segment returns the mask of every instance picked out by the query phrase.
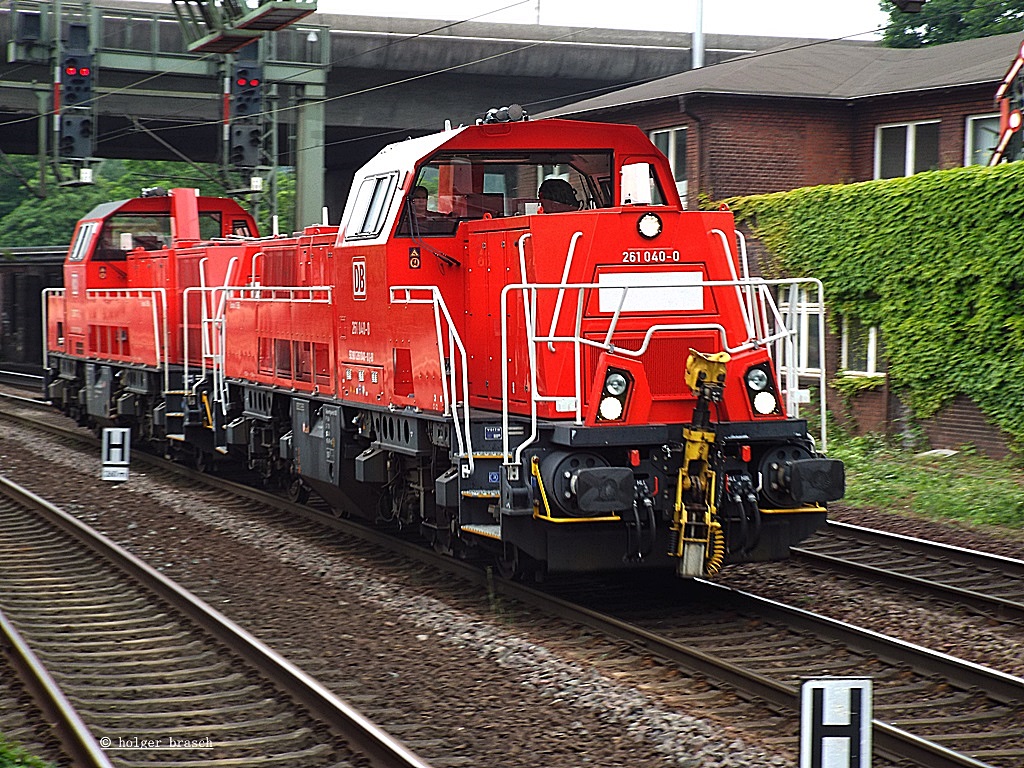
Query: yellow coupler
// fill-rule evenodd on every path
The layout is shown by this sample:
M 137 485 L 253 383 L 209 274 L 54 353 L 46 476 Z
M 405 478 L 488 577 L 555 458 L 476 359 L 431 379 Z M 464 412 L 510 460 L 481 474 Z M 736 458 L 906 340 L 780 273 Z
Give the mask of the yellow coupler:
M 725 545 L 714 502 L 717 478 L 709 463 L 710 451 L 717 435 L 710 423 L 709 403 L 721 401 L 725 383 L 726 365 L 730 359 L 728 353 L 722 352 L 707 356 L 691 349 L 686 364 L 685 381 L 697 397 L 692 424 L 683 430 L 684 448 L 684 461 L 679 471 L 672 527 L 674 547 L 669 554 L 678 558 L 677 574 L 686 577 L 697 577 L 716 574 L 721 568 L 725 553 Z

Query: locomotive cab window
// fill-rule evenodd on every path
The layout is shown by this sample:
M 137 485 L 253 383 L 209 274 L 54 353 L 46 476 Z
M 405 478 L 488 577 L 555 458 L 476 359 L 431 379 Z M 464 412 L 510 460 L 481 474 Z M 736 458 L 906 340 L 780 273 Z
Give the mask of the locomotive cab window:
M 68 258 L 69 261 L 80 261 L 84 259 L 88 252 L 88 248 L 99 225 L 97 222 L 87 222 L 79 228 L 76 238 Z
M 397 173 L 391 173 L 365 179 L 360 185 L 348 224 L 346 239 L 357 239 L 374 237 L 380 233 L 387 216 L 397 183 Z
M 93 259 L 95 261 L 126 261 L 128 251 L 138 248 L 149 251 L 167 248 L 171 242 L 171 219 L 169 213 L 159 214 L 134 214 L 127 213 L 111 216 L 103 225 Z
M 427 190 L 427 207 L 413 205 L 411 198 L 405 205 L 396 234 L 400 236 L 453 235 L 460 221 L 532 214 L 536 213 L 539 205 L 538 190 L 542 182 L 551 177 L 562 178 L 571 185 L 582 210 L 613 206 L 613 197 L 609 182 L 613 166 L 611 151 L 596 150 L 583 152 L 510 150 L 505 152 L 439 152 L 420 167 L 410 191 L 410 198 Z

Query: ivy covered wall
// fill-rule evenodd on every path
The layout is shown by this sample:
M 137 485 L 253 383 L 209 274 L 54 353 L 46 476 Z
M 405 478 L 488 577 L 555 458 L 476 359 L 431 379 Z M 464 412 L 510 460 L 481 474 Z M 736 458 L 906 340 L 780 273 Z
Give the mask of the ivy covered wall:
M 911 177 L 842 185 L 830 185 L 728 200 L 739 223 L 746 223 L 769 253 L 766 276 L 814 276 L 824 281 L 827 308 L 833 322 L 839 314 L 880 328 L 885 348 L 890 386 L 920 419 L 930 417 L 960 394 L 970 397 L 991 420 L 1008 433 L 1017 448 L 1024 446 L 1024 162 L 988 168 L 974 167 L 922 173 Z

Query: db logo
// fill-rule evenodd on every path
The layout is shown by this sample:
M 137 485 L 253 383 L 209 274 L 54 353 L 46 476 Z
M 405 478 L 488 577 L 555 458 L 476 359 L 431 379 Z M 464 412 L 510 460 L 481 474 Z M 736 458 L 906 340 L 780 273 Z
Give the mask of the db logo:
M 366 299 L 366 264 L 364 259 L 354 259 L 352 263 L 353 289 L 353 297 L 356 299 Z

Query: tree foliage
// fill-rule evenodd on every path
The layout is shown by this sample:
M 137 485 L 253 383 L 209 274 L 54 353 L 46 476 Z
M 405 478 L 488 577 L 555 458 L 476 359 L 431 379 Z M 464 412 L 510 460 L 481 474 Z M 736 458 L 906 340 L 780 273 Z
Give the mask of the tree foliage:
M 1024 231 L 1018 223 L 1024 203 L 1024 163 L 1011 163 L 989 168 L 975 166 L 857 184 L 814 187 L 729 201 L 738 219 L 751 225 L 770 253 L 770 274 L 818 277 L 823 281 L 830 321 L 838 315 L 879 327 L 888 360 L 889 384 L 920 418 L 931 416 L 961 393 L 971 398 L 988 417 L 1024 448 L 1024 320 L 1019 309 L 1024 287 Z
M 906 13 L 898 9 L 892 0 L 881 0 L 880 7 L 889 14 L 889 24 L 881 39 L 884 46 L 896 48 L 915 48 L 1020 31 L 1024 30 L 1024 0 L 927 0 L 919 13 Z
M 0 247 L 61 245 L 69 242 L 76 222 L 98 204 L 137 196 L 145 187 L 196 187 L 205 195 L 226 196 L 229 184 L 232 189 L 248 188 L 248 179 L 229 179 L 226 186 L 221 180 L 218 169 L 213 166 L 195 167 L 181 162 L 107 159 L 95 167 L 94 184 L 78 186 L 60 186 L 51 173 L 47 180 L 45 198 L 39 199 L 27 191 L 11 170 L 0 167 Z M 278 197 L 279 231 L 289 233 L 293 225 L 295 196 L 294 175 L 281 168 L 278 175 Z M 271 232 L 271 215 L 267 195 L 262 195 L 255 208 L 261 233 Z M 11 161 L 24 176 L 38 183 L 35 157 L 11 156 Z M 245 208 L 255 201 L 244 196 L 239 200 Z

